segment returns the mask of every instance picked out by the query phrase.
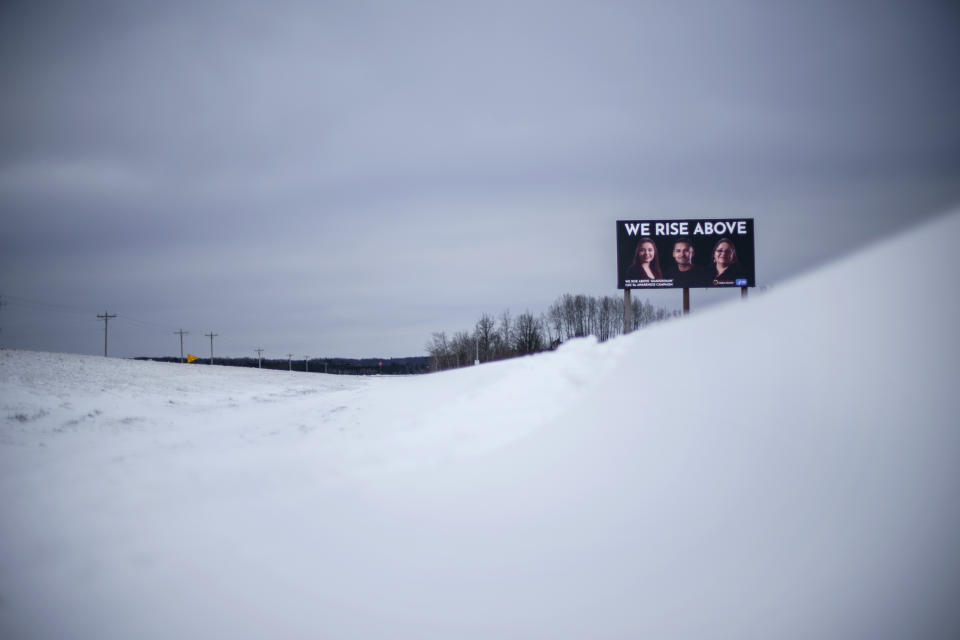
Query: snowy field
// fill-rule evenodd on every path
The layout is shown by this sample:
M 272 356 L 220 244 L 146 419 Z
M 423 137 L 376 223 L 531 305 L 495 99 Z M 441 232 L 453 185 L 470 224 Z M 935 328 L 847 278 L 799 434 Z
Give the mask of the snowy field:
M 567 343 L 558 352 L 434 375 L 405 378 L 359 378 L 12 351 L 0 351 L 0 638 L 349 638 L 954 639 L 960 637 L 960 307 L 954 264 L 960 215 L 954 214 L 743 302 L 731 291 L 731 302 L 603 344 L 587 339 Z

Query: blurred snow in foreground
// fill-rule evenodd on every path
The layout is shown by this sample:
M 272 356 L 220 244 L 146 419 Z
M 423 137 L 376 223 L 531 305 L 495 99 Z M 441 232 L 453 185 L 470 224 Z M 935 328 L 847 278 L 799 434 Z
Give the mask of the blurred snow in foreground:
M 567 343 L 557 353 L 413 378 L 358 378 L 10 351 L 0 352 L 0 635 L 4 638 L 804 638 L 957 638 L 960 630 L 960 351 L 956 334 L 960 308 L 953 257 L 960 234 L 960 215 L 954 214 L 743 303 L 738 300 L 604 344 L 588 339 Z

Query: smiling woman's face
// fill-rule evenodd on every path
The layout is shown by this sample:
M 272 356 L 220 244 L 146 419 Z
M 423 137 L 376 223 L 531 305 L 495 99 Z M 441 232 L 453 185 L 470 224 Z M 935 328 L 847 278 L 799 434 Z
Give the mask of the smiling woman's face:
M 726 268 L 725 267 L 732 263 L 735 253 L 733 246 L 729 243 L 725 242 L 721 242 L 714 250 L 714 260 L 718 266 Z
M 640 245 L 639 253 L 642 263 L 646 264 L 652 262 L 655 256 L 656 249 L 654 244 L 650 242 L 645 242 Z

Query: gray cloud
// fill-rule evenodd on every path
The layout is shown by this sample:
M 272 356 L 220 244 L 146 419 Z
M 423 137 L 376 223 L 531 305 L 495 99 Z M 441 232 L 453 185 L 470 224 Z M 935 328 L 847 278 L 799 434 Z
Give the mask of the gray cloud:
M 164 325 L 237 323 L 237 347 L 281 334 L 295 351 L 333 350 L 342 355 L 407 355 L 418 352 L 429 330 L 467 328 L 481 312 L 541 306 L 567 290 L 614 295 L 613 222 L 616 218 L 753 216 L 757 219 L 759 280 L 769 285 L 946 208 L 960 197 L 959 10 L 950 2 L 674 3 L 321 3 L 11 3 L 0 8 L 0 204 L 6 232 L 0 238 L 0 292 L 96 309 L 108 304 Z M 87 336 L 65 337 L 75 329 L 35 330 L 26 310 L 7 309 L 2 338 L 9 345 L 97 352 Z M 167 352 L 166 336 L 145 331 L 130 337 L 131 354 Z M 676 304 L 667 293 L 657 304 Z

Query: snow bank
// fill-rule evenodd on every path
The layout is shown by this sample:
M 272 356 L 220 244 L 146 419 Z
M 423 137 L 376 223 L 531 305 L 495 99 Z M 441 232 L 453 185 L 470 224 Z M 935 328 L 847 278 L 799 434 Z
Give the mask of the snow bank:
M 571 342 L 552 354 L 416 378 L 360 378 L 154 363 L 10 351 L 0 353 L 0 634 L 5 638 L 342 637 L 524 638 L 640 637 L 679 638 L 960 638 L 960 616 L 954 611 L 960 590 L 960 443 L 956 322 L 960 305 L 947 259 L 960 232 L 960 215 L 953 215 L 772 291 L 599 345 L 591 339 Z M 904 256 L 929 256 L 921 274 L 904 267 Z

